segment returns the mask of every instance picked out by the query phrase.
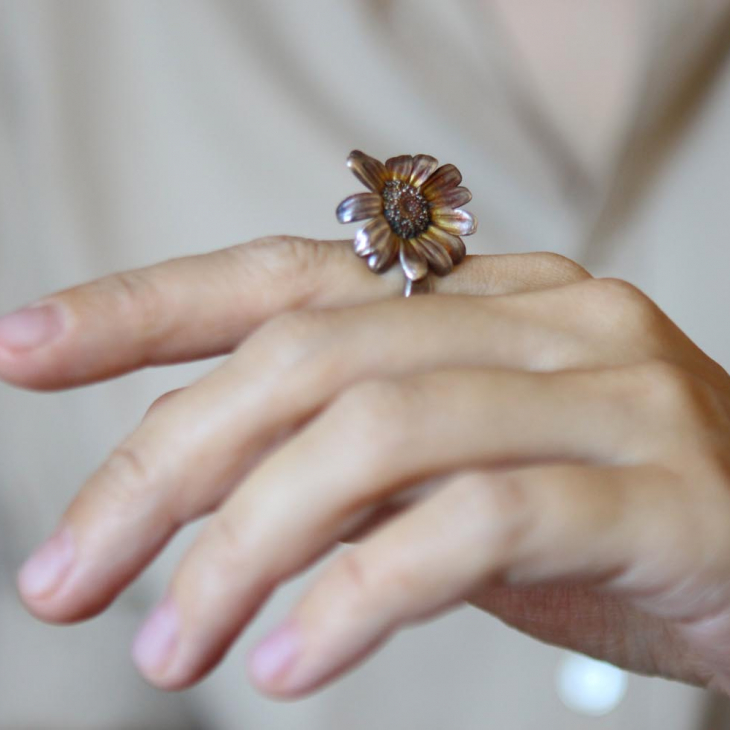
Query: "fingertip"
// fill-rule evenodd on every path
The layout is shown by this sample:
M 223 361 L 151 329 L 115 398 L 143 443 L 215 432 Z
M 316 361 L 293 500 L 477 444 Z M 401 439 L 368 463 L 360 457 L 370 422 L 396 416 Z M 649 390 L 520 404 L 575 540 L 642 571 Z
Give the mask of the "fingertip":
M 166 671 L 173 657 L 179 640 L 180 623 L 178 611 L 173 598 L 170 594 L 152 612 L 138 631 L 132 644 L 131 652 L 133 661 L 142 675 L 150 681 L 156 684 L 162 682 L 163 686 L 167 686 L 164 681 Z
M 62 335 L 65 325 L 65 316 L 60 306 L 54 302 L 41 301 L 27 306 L 0 317 L 0 349 L 7 354 L 21 355 L 47 345 Z
M 21 567 L 18 573 L 18 583 L 24 594 L 31 597 L 38 597 L 46 595 L 57 587 L 63 579 L 71 566 L 74 557 L 75 549 L 73 535 L 68 525 L 58 528 L 52 536 L 35 550 Z
M 62 387 L 62 374 L 58 372 L 58 346 L 69 329 L 69 314 L 59 301 L 42 300 L 0 317 L 0 379 L 11 385 L 32 390 L 51 390 Z
M 374 652 L 387 639 L 387 634 L 380 632 L 374 635 L 357 635 L 357 628 L 346 638 L 329 635 L 329 630 L 321 625 L 318 631 L 312 624 L 305 628 L 306 623 L 299 614 L 289 618 L 260 642 L 247 656 L 246 669 L 249 681 L 259 692 L 273 699 L 291 701 L 308 696 L 326 687 L 352 670 Z
M 28 612 L 37 619 L 45 623 L 61 626 L 73 625 L 94 618 L 104 611 L 112 602 L 112 597 L 101 600 L 96 599 L 91 603 L 75 596 L 65 595 L 53 595 L 42 598 L 35 598 L 26 596 L 16 581 L 16 591 L 20 601 Z
M 162 677 L 152 674 L 141 668 L 138 664 L 134 654 L 134 646 L 130 650 L 130 658 L 141 678 L 155 689 L 166 692 L 180 692 L 190 688 L 200 681 L 200 678 L 185 678 L 187 679 Z
M 247 671 L 250 678 L 256 686 L 267 692 L 272 691 L 276 692 L 286 688 L 286 676 L 289 670 L 295 663 L 301 651 L 301 635 L 292 621 L 287 621 L 273 631 L 250 652 L 247 659 Z
M 112 603 L 117 591 L 109 590 L 99 593 L 97 582 L 84 580 L 82 570 L 76 570 L 74 549 L 70 540 L 68 528 L 58 531 L 32 554 L 16 573 L 15 588 L 19 599 L 31 615 L 46 623 L 57 625 L 67 625 L 81 622 L 99 615 Z

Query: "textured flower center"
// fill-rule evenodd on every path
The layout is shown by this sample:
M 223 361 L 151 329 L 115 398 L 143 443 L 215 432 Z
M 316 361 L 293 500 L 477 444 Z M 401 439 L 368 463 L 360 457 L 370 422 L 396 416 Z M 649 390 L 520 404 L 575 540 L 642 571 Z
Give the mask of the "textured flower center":
M 413 238 L 424 232 L 430 225 L 429 205 L 424 196 L 414 187 L 402 181 L 396 180 L 389 180 L 385 185 L 382 195 L 383 201 L 384 215 L 394 233 L 398 236 L 405 239 Z

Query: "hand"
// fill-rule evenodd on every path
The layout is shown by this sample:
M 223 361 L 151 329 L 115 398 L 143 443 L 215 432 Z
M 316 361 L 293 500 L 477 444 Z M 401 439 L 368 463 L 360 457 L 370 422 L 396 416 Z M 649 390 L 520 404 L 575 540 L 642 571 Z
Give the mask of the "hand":
M 730 691 L 730 378 L 637 289 L 623 281 L 594 279 L 575 263 L 555 255 L 471 256 L 436 285 L 437 295 L 403 299 L 397 271 L 374 277 L 346 243 L 279 237 L 101 279 L 48 297 L 33 312 L 0 325 L 0 378 L 34 389 L 68 388 L 140 368 L 232 352 L 224 364 L 189 387 L 159 399 L 140 424 L 81 489 L 64 514 L 54 538 L 40 552 L 46 567 L 25 566 L 18 579 L 26 607 L 43 620 L 68 623 L 98 614 L 148 564 L 183 523 L 213 513 L 176 570 L 167 596 L 135 644 L 135 658 L 146 678 L 163 689 L 179 689 L 200 680 L 217 662 L 276 587 L 342 542 L 360 538 L 329 563 L 283 624 L 250 658 L 251 679 L 266 693 L 294 698 L 321 686 L 361 660 L 397 629 L 469 601 L 535 636 L 635 670 Z

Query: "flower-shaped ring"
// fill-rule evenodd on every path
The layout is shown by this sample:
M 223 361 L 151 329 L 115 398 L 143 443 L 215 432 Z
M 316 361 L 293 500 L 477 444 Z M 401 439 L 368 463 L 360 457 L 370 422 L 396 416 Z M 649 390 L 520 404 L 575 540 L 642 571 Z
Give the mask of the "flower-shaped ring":
M 368 268 L 377 273 L 385 272 L 399 258 L 405 277 L 404 296 L 429 291 L 429 269 L 439 276 L 447 275 L 467 254 L 461 236 L 474 234 L 478 225 L 474 215 L 459 208 L 471 201 L 472 195 L 467 188 L 460 186 L 463 176 L 453 164 L 438 166 L 437 159 L 428 155 L 403 155 L 390 158 L 384 164 L 356 149 L 350 153 L 346 163 L 354 174 L 371 192 L 354 194 L 342 201 L 335 212 L 340 223 L 348 223 L 370 219 L 357 233 L 353 242 L 355 253 L 367 260 Z

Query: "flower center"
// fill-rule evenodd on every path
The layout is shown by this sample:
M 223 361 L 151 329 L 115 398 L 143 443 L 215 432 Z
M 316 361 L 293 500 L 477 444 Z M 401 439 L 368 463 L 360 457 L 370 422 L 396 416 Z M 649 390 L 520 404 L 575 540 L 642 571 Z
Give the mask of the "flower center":
M 388 180 L 382 192 L 384 215 L 394 233 L 398 236 L 405 239 L 413 238 L 424 232 L 430 225 L 429 205 L 424 196 L 414 187 L 402 181 L 396 180 Z

